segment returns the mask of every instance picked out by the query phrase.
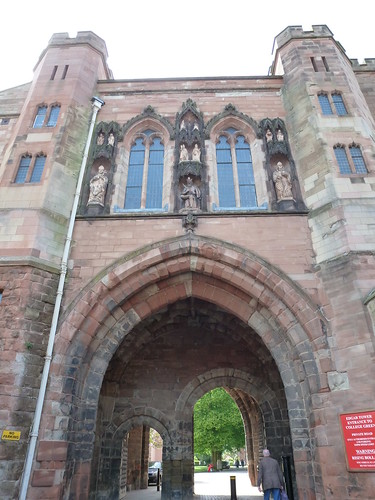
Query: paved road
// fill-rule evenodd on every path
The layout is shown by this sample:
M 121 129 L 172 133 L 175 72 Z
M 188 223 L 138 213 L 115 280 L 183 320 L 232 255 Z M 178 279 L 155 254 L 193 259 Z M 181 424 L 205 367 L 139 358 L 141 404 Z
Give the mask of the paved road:
M 251 486 L 246 470 L 235 469 L 218 472 L 210 472 L 198 473 L 194 475 L 195 489 L 195 500 L 226 500 L 230 499 L 231 491 L 230 480 L 230 476 L 236 476 L 236 491 L 238 500 L 259 500 L 264 497 L 257 489 Z M 145 490 L 134 491 L 127 493 L 126 498 L 130 500 L 148 500 L 161 498 L 161 492 L 156 492 L 156 486 L 150 486 Z

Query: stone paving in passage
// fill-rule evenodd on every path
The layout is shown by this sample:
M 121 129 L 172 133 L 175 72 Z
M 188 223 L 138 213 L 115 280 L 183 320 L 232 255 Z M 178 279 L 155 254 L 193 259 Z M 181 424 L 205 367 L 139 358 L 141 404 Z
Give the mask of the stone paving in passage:
M 194 500 L 230 500 L 230 476 L 236 476 L 236 491 L 238 500 L 258 500 L 263 497 L 256 487 L 252 487 L 246 471 L 244 470 L 231 470 L 212 473 L 201 473 L 195 474 L 195 491 Z M 151 486 L 144 490 L 140 490 L 127 493 L 126 497 L 130 500 L 140 500 L 161 499 L 161 492 L 156 492 L 156 486 Z

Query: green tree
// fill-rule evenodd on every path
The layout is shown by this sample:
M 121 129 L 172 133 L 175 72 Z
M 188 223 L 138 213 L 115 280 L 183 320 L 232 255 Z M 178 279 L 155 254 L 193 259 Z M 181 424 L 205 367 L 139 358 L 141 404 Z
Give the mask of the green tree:
M 211 454 L 214 465 L 216 465 L 216 461 L 221 458 L 221 454 L 225 451 L 239 450 L 245 446 L 245 439 L 243 421 L 239 409 L 233 400 L 225 390 L 221 388 L 217 388 L 204 395 L 196 404 L 194 410 L 194 453 L 199 454 L 207 453 Z

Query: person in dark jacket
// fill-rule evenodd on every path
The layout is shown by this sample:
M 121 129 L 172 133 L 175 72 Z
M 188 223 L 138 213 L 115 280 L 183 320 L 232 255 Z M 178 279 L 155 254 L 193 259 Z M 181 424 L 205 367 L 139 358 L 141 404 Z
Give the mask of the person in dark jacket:
M 271 497 L 271 492 L 272 494 L 273 500 L 280 500 L 280 492 L 283 488 L 283 477 L 282 472 L 278 463 L 276 460 L 270 457 L 270 453 L 268 449 L 263 450 L 264 457 L 261 462 L 259 466 L 258 478 L 257 485 L 260 492 L 264 491 L 264 500 L 269 500 Z

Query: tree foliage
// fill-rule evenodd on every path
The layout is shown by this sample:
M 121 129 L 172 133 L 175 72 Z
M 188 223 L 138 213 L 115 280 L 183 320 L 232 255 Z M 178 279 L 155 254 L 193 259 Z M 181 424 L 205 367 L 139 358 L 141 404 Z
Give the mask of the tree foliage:
M 163 441 L 160 435 L 155 429 L 151 428 L 150 427 L 149 441 L 152 446 L 154 446 L 154 448 L 162 448 L 163 444 Z
M 221 388 L 217 388 L 204 395 L 196 404 L 194 410 L 194 449 L 195 453 L 200 454 L 206 453 L 213 454 L 213 452 L 221 454 L 224 451 L 228 451 L 241 448 L 245 446 L 245 439 L 243 421 L 239 409 L 233 400 L 225 390 Z

